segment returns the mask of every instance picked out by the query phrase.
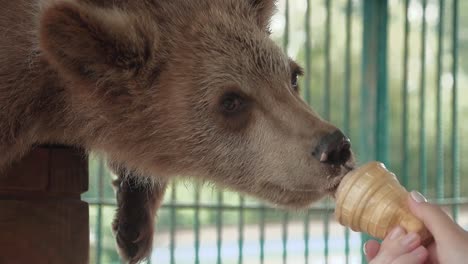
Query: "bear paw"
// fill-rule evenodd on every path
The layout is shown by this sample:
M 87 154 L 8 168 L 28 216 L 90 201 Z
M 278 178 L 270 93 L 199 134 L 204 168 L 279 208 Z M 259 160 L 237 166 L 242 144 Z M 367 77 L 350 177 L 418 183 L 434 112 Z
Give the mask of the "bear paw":
M 120 255 L 130 264 L 140 263 L 148 257 L 152 250 L 153 232 L 153 219 L 149 216 L 143 217 L 141 215 L 135 219 L 130 216 L 138 216 L 133 214 L 134 215 L 128 215 L 124 217 L 121 215 L 115 219 L 112 225 Z M 142 210 L 138 210 L 140 214 L 147 214 Z

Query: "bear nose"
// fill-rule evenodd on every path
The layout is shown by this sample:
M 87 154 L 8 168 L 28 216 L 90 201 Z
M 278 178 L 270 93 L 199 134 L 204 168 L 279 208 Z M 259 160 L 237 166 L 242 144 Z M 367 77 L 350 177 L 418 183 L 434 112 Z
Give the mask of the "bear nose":
M 319 143 L 315 148 L 312 153 L 313 156 L 323 163 L 331 164 L 336 165 L 342 165 L 346 163 L 350 159 L 351 155 L 351 151 L 350 150 L 351 146 L 350 139 L 345 136 L 339 129 L 335 131 L 326 135 L 321 139 Z

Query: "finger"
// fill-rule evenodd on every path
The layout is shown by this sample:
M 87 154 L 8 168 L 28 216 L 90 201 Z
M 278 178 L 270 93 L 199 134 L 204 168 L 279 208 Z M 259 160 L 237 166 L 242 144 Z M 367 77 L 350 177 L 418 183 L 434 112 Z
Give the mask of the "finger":
M 378 253 L 380 248 L 380 244 L 378 241 L 374 240 L 369 240 L 364 244 L 364 248 L 363 248 L 366 258 L 367 262 L 369 262 L 373 259 L 375 258 L 375 257 Z
M 412 212 L 421 220 L 422 220 L 427 228 L 432 234 L 436 240 L 443 240 L 441 241 L 449 240 L 453 240 L 453 238 L 458 237 L 461 232 L 461 228 L 439 207 L 435 205 L 428 203 L 424 196 L 422 196 L 418 191 L 412 191 L 410 195 L 411 199 L 409 199 L 409 207 Z
M 417 233 L 411 232 L 405 235 L 403 230 L 400 226 L 391 232 L 385 239 L 380 247 L 379 252 L 375 258 L 375 263 L 391 263 L 395 260 L 401 256 L 410 252 L 420 246 L 420 237 Z
M 426 249 L 422 246 L 418 247 L 412 251 L 399 257 L 392 262 L 390 263 L 395 264 L 421 264 L 425 262 L 428 257 L 428 253 Z

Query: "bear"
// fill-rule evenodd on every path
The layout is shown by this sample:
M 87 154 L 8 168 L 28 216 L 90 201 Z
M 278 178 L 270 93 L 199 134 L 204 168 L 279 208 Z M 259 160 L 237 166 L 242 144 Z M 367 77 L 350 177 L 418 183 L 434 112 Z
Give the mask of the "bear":
M 269 26 L 276 4 L 274 0 L 0 0 L 0 151 L 0 171 L 5 170 L 34 146 L 42 144 L 62 144 L 85 149 L 105 156 L 118 178 L 114 181 L 118 207 L 112 227 L 120 254 L 127 263 L 138 263 L 149 255 L 152 247 L 153 221 L 169 180 L 177 176 L 188 177 L 259 198 L 282 208 L 304 208 L 325 195 L 332 194 L 345 174 L 354 167 L 354 160 L 349 139 L 335 126 L 323 119 L 301 99 L 298 79 L 303 73 L 302 68 L 271 40 Z

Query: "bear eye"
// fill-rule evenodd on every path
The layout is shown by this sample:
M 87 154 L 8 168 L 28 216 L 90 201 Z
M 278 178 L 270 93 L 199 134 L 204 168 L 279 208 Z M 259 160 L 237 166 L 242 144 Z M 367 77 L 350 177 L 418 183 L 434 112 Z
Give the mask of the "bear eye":
M 298 91 L 299 87 L 298 82 L 298 75 L 300 75 L 296 72 L 294 72 L 291 77 L 291 85 L 294 91 Z
M 290 61 L 290 65 L 291 81 L 291 85 L 292 89 L 296 92 L 299 92 L 299 86 L 298 79 L 300 75 L 301 77 L 304 73 L 303 69 L 293 61 L 291 59 Z
M 244 108 L 245 104 L 244 99 L 239 95 L 235 93 L 227 93 L 222 97 L 221 104 L 222 111 L 226 114 L 233 114 L 238 112 Z

